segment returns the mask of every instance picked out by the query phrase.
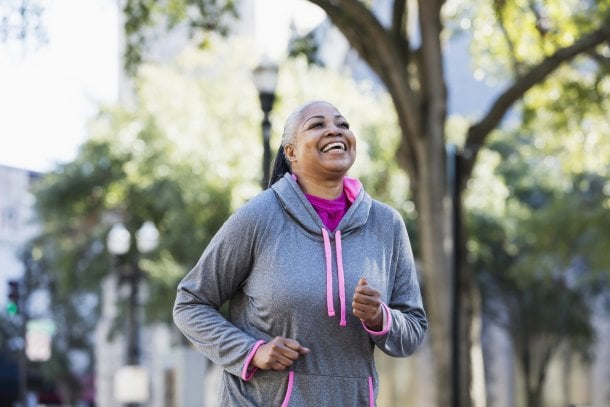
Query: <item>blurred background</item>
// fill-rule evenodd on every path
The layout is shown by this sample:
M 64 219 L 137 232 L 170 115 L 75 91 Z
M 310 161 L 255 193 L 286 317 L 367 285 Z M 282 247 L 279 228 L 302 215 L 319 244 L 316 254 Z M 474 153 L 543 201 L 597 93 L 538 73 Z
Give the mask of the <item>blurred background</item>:
M 194 264 L 213 235 L 231 212 L 262 190 L 288 114 L 307 99 L 326 99 L 340 108 L 358 137 L 358 157 L 352 172 L 373 197 L 394 206 L 404 218 L 411 237 L 430 326 L 424 345 L 407 360 L 377 355 L 380 384 L 377 406 L 498 406 L 610 406 L 610 24 L 610 0 L 475 0 L 461 1 L 371 0 L 2 0 L 0 8 L 0 406 L 215 406 L 219 369 L 192 348 L 170 322 L 177 283 Z

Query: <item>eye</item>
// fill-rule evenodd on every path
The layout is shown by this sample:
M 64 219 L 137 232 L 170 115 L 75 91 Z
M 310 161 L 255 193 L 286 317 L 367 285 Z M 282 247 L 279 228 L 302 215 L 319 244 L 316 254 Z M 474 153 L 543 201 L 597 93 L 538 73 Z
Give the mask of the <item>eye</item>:
M 318 121 L 313 123 L 312 123 L 309 128 L 311 129 L 316 128 L 322 127 L 324 126 L 324 122 L 322 121 Z
M 349 130 L 350 126 L 348 122 L 342 122 L 338 124 L 340 125 L 339 126 L 344 128 Z

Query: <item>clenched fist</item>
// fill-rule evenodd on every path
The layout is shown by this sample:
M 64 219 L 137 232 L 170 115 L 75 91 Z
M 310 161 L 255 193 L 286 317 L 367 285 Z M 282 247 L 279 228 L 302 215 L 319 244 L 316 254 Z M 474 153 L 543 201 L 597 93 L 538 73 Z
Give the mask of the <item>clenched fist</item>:
M 310 349 L 302 346 L 295 340 L 285 338 L 278 336 L 269 342 L 262 345 L 258 348 L 251 363 L 256 367 L 263 370 L 274 370 L 281 371 L 293 365 L 294 361 L 301 356 L 309 353 Z
M 365 278 L 361 277 L 358 284 L 355 289 L 352 304 L 353 315 L 363 321 L 368 328 L 373 331 L 381 331 L 383 327 L 383 309 L 381 305 L 381 295 L 379 291 L 369 286 Z

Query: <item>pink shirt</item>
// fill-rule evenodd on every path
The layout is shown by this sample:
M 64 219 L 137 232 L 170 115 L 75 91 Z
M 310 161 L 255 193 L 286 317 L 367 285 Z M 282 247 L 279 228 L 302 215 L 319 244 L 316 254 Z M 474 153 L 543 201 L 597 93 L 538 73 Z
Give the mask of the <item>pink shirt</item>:
M 331 231 L 335 230 L 351 204 L 348 200 L 345 192 L 342 192 L 340 196 L 333 200 L 329 200 L 307 194 L 305 196 L 312 205 L 320 217 L 325 226 Z
M 308 194 L 304 194 L 316 211 L 324 224 L 331 232 L 335 230 L 343 217 L 360 192 L 362 185 L 358 179 L 345 176 L 344 179 L 344 189 L 341 195 L 337 198 L 333 200 L 329 200 Z M 292 174 L 293 180 L 297 180 L 296 175 Z

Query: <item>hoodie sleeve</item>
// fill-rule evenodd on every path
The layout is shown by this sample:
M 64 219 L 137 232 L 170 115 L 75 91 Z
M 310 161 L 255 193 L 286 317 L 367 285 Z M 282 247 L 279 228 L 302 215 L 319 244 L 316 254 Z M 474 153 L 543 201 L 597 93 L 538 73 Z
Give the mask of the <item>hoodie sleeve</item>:
M 248 365 L 256 348 L 261 345 L 259 339 L 252 337 L 223 317 L 219 311 L 220 307 L 236 293 L 248 276 L 253 260 L 255 241 L 255 218 L 242 208 L 233 214 L 220 229 L 211 241 L 196 264 L 178 285 L 173 311 L 174 323 L 190 342 L 201 352 L 213 362 L 219 365 L 229 372 L 248 380 L 252 372 L 248 370 Z
M 399 357 L 406 357 L 413 353 L 419 346 L 423 340 L 428 324 L 424 309 L 412 251 L 406 228 L 403 222 L 401 218 L 396 224 L 395 259 L 394 282 L 389 292 L 388 304 L 383 304 L 387 324 L 381 332 L 367 331 L 374 342 L 383 352 L 389 355 Z

